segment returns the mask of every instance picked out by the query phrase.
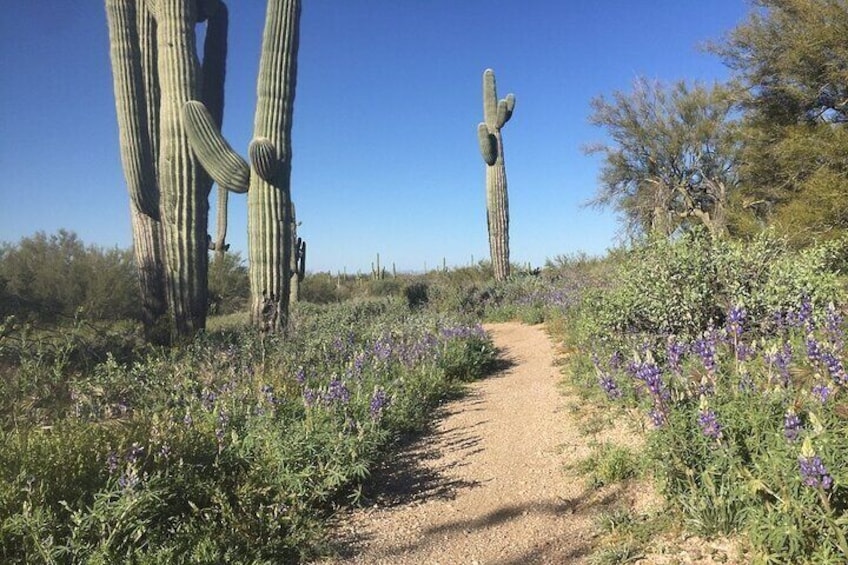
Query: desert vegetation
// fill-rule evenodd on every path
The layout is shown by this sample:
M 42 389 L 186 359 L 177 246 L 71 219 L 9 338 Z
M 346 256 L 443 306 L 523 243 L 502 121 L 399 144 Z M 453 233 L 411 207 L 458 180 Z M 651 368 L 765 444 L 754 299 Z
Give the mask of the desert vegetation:
M 310 271 L 290 195 L 291 140 L 300 8 L 297 0 L 270 0 L 262 51 L 256 125 L 246 161 L 220 136 L 228 8 L 223 2 L 106 0 L 116 105 L 134 241 L 132 250 L 85 245 L 73 232 L 39 233 L 0 246 L 0 557 L 4 563 L 292 563 L 322 554 L 327 518 L 341 506 L 358 502 L 364 480 L 406 434 L 423 430 L 435 406 L 492 370 L 498 356 L 481 322 L 511 320 L 545 325 L 565 351 L 564 380 L 590 406 L 610 416 L 591 425 L 625 424 L 646 439 L 642 452 L 601 444 L 581 467 L 591 488 L 638 479 L 652 480 L 664 497 L 663 517 L 610 514 L 603 523 L 595 563 L 635 562 L 656 533 L 680 527 L 700 536 L 732 535 L 752 562 L 837 564 L 848 558 L 848 360 L 846 353 L 848 222 L 845 206 L 848 103 L 848 5 L 842 0 L 760 0 L 749 17 L 711 48 L 735 73 L 726 84 L 659 83 L 639 78 L 631 91 L 600 95 L 586 111 L 608 138 L 586 149 L 602 158 L 594 204 L 620 213 L 623 242 L 603 256 L 563 255 L 534 270 L 509 262 L 508 213 L 501 129 L 513 114 L 514 96 L 497 100 L 493 71 L 484 72 L 484 119 L 477 131 L 486 169 L 491 261 L 418 273 L 390 273 L 376 261 L 369 276 Z M 247 260 L 227 248 L 226 191 L 249 193 L 249 248 Z M 216 237 L 208 236 L 208 201 L 213 181 L 221 187 Z M 203 64 L 196 60 L 195 26 L 205 21 Z

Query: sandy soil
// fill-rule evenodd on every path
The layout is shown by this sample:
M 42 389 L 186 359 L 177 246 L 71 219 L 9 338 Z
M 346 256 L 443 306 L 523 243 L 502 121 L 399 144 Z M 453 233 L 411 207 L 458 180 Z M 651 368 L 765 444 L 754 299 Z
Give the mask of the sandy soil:
M 579 433 L 575 415 L 566 407 L 578 400 L 563 394 L 557 385 L 563 377 L 555 366 L 555 351 L 542 327 L 509 323 L 486 326 L 501 352 L 504 368 L 494 375 L 471 386 L 468 396 L 445 404 L 435 418 L 432 431 L 402 447 L 385 467 L 376 471 L 368 495 L 374 497 L 368 506 L 342 513 L 338 518 L 333 543 L 337 557 L 320 563 L 391 564 L 572 564 L 586 563 L 593 546 L 599 513 L 615 504 L 641 508 L 656 501 L 654 497 L 620 487 L 592 489 L 568 466 L 590 455 L 587 438 Z M 685 553 L 670 562 L 691 563 Z M 626 445 L 639 438 L 617 438 Z

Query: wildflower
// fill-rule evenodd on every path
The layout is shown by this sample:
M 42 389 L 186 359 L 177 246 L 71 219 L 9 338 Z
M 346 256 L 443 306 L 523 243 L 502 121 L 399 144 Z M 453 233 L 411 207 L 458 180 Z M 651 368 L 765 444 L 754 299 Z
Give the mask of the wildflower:
M 743 326 L 746 316 L 745 308 L 733 306 L 729 311 L 727 321 L 727 330 L 728 334 L 736 337 L 737 338 L 741 337 L 743 330 Z
M 802 427 L 801 421 L 795 412 L 790 411 L 785 414 L 784 421 L 784 435 L 787 440 L 792 441 L 796 441 L 800 434 Z
M 328 404 L 336 402 L 343 404 L 347 404 L 349 402 L 351 394 L 344 382 L 334 375 L 328 386 L 327 394 L 325 395 L 324 399 Z
M 716 413 L 712 410 L 702 410 L 699 414 L 698 423 L 704 436 L 713 439 L 722 439 L 722 427 L 718 421 Z
M 687 347 L 685 343 L 678 341 L 675 336 L 670 336 L 667 345 L 667 354 L 669 367 L 675 374 L 680 375 L 682 368 L 682 359 L 687 351 Z
M 704 338 L 696 340 L 693 345 L 694 352 L 700 357 L 705 368 L 709 374 L 713 374 L 716 368 L 716 345 L 714 336 L 708 333 Z
M 303 385 L 305 383 L 306 379 L 305 370 L 303 366 L 299 367 L 295 375 L 295 379 L 296 381 L 299 385 Z
M 313 390 L 309 388 L 304 388 L 302 396 L 303 396 L 304 403 L 307 408 L 312 407 L 316 402 L 318 398 L 318 394 Z
M 808 359 L 812 362 L 819 362 L 822 358 L 822 351 L 820 345 L 814 337 L 810 336 L 806 340 L 806 350 Z
M 848 383 L 848 376 L 846 373 L 842 363 L 836 356 L 829 352 L 822 352 L 820 355 L 820 359 L 825 365 L 832 379 L 838 384 L 843 384 Z
M 799 457 L 800 474 L 803 484 L 810 487 L 821 487 L 827 491 L 832 486 L 833 480 L 819 456 L 815 455 L 810 457 Z
M 378 389 L 374 393 L 371 399 L 369 411 L 371 418 L 375 420 L 379 419 L 385 409 L 389 403 L 389 398 L 385 391 Z
M 183 422 L 186 427 L 191 427 L 193 424 L 193 419 L 190 413 L 188 411 L 184 417 Z
M 790 380 L 789 366 L 792 356 L 792 346 L 790 342 L 785 342 L 783 345 L 781 350 L 765 355 L 766 360 L 775 366 L 781 378 L 781 384 L 785 387 L 789 386 Z
M 659 408 L 655 407 L 649 412 L 649 416 L 653 424 L 657 428 L 662 428 L 666 421 L 666 416 L 664 412 Z
M 819 400 L 821 404 L 825 404 L 827 401 L 832 391 L 825 385 L 818 384 L 812 388 L 811 393 Z
M 612 377 L 602 372 L 599 377 L 599 383 L 602 389 L 606 392 L 607 396 L 611 399 L 616 399 L 621 397 L 622 393 Z
M 106 468 L 109 474 L 112 475 L 117 471 L 118 465 L 118 456 L 114 451 L 110 451 L 106 459 Z
M 804 297 L 801 304 L 798 314 L 798 319 L 799 323 L 805 325 L 809 331 L 814 329 L 813 311 L 813 307 L 812 303 L 808 297 Z

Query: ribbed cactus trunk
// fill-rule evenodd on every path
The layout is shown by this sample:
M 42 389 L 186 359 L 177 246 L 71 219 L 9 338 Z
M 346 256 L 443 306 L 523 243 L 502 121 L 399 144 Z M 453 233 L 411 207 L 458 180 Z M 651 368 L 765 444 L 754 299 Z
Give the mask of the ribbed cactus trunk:
M 236 153 L 221 135 L 208 109 L 198 100 L 187 102 L 183 108 L 188 134 L 195 153 L 205 169 L 219 185 L 237 192 L 248 191 L 248 232 L 252 322 L 264 331 L 280 331 L 287 326 L 290 286 L 292 249 L 290 180 L 291 170 L 291 135 L 296 79 L 301 4 L 299 0 L 268 0 L 259 71 L 257 104 L 254 122 L 254 135 L 249 147 L 249 165 Z
M 510 276 L 509 249 L 509 216 L 507 186 L 501 129 L 511 117 L 516 98 L 511 94 L 498 102 L 494 72 L 488 68 L 483 75 L 483 91 L 484 121 L 478 125 L 478 140 L 480 144 L 481 153 L 486 164 L 486 187 L 487 219 L 490 253 L 495 279 L 504 280 Z
M 173 311 L 173 331 L 175 336 L 188 336 L 205 327 L 207 303 L 207 254 L 208 192 L 206 178 L 189 145 L 182 118 L 182 107 L 184 103 L 201 97 L 200 69 L 197 57 L 194 27 L 198 20 L 197 0 L 156 0 L 155 14 L 157 26 L 158 70 L 161 93 L 160 115 L 159 181 L 165 252 L 167 264 L 166 280 L 169 303 Z
M 106 0 L 106 9 L 110 43 L 110 50 L 122 162 L 130 198 L 130 209 L 134 251 L 141 301 L 141 314 L 147 338 L 157 342 L 166 341 L 162 332 L 167 312 L 164 257 L 159 209 L 159 195 L 156 171 L 159 91 L 154 64 L 156 56 L 155 39 L 155 24 L 145 8 L 136 4 L 136 0 Z
M 253 173 L 248 194 L 248 224 L 251 295 L 251 315 L 254 324 L 267 331 L 279 331 L 287 326 L 290 277 L 291 230 L 290 182 L 291 168 L 291 135 L 296 78 L 299 38 L 300 0 L 268 0 L 259 71 L 257 104 L 254 125 L 254 136 L 250 152 Z

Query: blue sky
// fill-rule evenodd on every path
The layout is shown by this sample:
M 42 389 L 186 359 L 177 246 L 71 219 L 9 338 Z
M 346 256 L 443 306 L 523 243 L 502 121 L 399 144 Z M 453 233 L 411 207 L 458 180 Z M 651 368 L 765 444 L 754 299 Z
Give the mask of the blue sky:
M 308 251 L 308 270 L 368 271 L 378 252 L 384 265 L 411 271 L 439 265 L 462 265 L 488 257 L 485 213 L 484 166 L 477 147 L 476 126 L 482 118 L 481 75 L 488 66 L 495 70 L 500 98 L 512 91 L 517 99 L 514 116 L 503 130 L 511 212 L 510 244 L 513 261 L 538 265 L 553 256 L 584 251 L 596 255 L 615 245 L 618 228 L 614 215 L 583 207 L 596 190 L 599 160 L 582 154 L 581 146 L 604 139 L 602 131 L 588 124 L 591 97 L 629 89 L 638 75 L 661 80 L 724 80 L 729 72 L 716 57 L 698 48 L 706 41 L 719 39 L 743 19 L 750 6 L 742 0 L 304 0 L 294 121 L 292 190 Z M 14 241 L 38 231 L 74 230 L 87 244 L 128 247 L 131 243 L 127 193 L 120 160 L 103 1 L 28 0 L 5 3 L 0 33 L 0 241 Z M 231 20 L 224 131 L 234 148 L 245 154 L 252 132 L 256 79 L 265 3 L 260 0 L 229 1 Z M 246 257 L 246 196 L 231 195 L 229 240 Z

